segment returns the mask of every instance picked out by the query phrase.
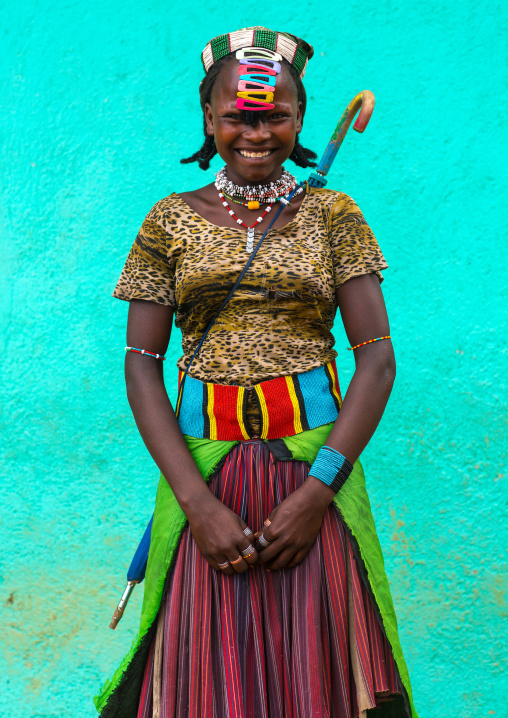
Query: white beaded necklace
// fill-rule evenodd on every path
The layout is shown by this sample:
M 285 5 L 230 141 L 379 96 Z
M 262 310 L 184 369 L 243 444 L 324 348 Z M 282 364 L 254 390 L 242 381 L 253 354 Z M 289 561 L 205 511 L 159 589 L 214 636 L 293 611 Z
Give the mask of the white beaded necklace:
M 285 196 L 291 192 L 296 185 L 296 178 L 283 168 L 280 178 L 272 182 L 266 184 L 241 186 L 235 184 L 227 178 L 226 170 L 226 166 L 216 173 L 215 185 L 218 191 L 230 196 L 231 197 L 240 197 L 248 201 L 258 200 L 261 204 L 266 203 L 272 204 L 276 202 L 278 198 Z

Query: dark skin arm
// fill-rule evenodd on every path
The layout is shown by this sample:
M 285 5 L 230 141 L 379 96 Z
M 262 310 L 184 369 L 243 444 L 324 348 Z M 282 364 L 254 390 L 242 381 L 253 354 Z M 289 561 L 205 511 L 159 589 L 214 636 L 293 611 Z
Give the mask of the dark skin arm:
M 358 458 L 372 436 L 382 416 L 390 394 L 395 376 L 395 362 L 392 344 L 389 339 L 361 347 L 354 351 L 356 367 L 340 412 L 328 439 L 327 444 L 341 453 L 353 464 Z M 264 532 L 264 537 L 272 544 L 261 552 L 259 561 L 271 570 L 297 566 L 302 561 L 313 544 L 320 529 L 324 514 L 334 497 L 334 492 L 315 477 L 309 476 L 303 485 L 276 507 L 270 516 L 271 524 Z M 351 347 L 368 340 L 390 334 L 388 320 L 379 281 L 374 273 L 352 279 L 344 283 L 337 291 L 337 302 Z
M 125 370 L 128 399 L 139 431 L 150 454 L 170 485 L 189 522 L 192 533 L 200 551 L 213 569 L 219 570 L 218 564 L 237 559 L 241 550 L 248 547 L 249 541 L 243 532 L 245 522 L 216 498 L 205 483 L 189 451 L 180 429 L 164 385 L 162 361 L 128 351 L 126 355 Z M 131 300 L 129 310 L 127 337 L 127 344 L 164 355 L 169 343 L 173 314 L 171 308 L 144 300 Z M 224 570 L 224 573 L 243 572 L 258 560 L 257 552 L 247 559 Z

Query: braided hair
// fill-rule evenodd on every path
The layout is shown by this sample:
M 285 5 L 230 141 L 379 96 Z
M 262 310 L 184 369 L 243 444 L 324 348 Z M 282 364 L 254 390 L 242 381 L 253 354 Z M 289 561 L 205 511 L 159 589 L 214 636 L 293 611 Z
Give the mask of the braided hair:
M 224 66 L 234 58 L 234 54 L 228 54 L 214 63 L 202 81 L 199 90 L 201 106 L 204 113 L 205 104 L 211 102 L 212 91 L 216 80 Z M 200 168 L 204 170 L 208 169 L 212 158 L 217 154 L 214 137 L 208 134 L 206 120 L 203 115 L 203 123 L 205 139 L 201 148 L 191 156 L 180 160 L 183 164 L 198 162 Z M 315 152 L 302 146 L 297 134 L 294 147 L 289 157 L 298 167 L 315 167 L 316 163 L 312 161 L 318 157 Z M 281 62 L 288 67 L 291 75 L 296 86 L 298 102 L 302 102 L 302 119 L 306 109 L 306 92 L 298 72 L 284 57 Z M 259 121 L 266 121 L 267 112 L 263 111 L 254 111 L 240 110 L 240 118 L 242 123 L 255 127 Z

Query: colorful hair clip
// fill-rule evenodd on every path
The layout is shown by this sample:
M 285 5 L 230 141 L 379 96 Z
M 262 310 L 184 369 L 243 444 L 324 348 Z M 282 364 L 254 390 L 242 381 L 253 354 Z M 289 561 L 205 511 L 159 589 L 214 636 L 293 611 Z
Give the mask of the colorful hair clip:
M 248 92 L 244 91 L 237 92 L 238 98 L 242 98 L 267 103 L 272 103 L 274 96 L 274 92 L 262 92 L 253 90 Z
M 252 111 L 266 111 L 274 108 L 276 106 L 274 104 L 244 99 L 239 97 L 236 102 L 236 107 L 241 110 Z
M 238 60 L 245 59 L 257 59 L 261 58 L 269 60 L 273 60 L 278 62 L 282 62 L 282 57 L 280 54 L 264 48 L 252 47 L 242 48 L 236 52 L 236 57 Z
M 264 74 L 255 74 L 251 73 L 253 74 L 240 75 L 239 80 L 242 81 L 248 81 L 257 82 L 275 87 L 276 81 L 276 77 L 272 77 L 268 75 Z
M 273 92 L 274 88 L 271 86 L 256 82 L 252 82 L 249 80 L 241 80 L 238 84 L 238 91 L 246 91 L 253 90 L 267 92 Z
M 276 82 L 276 75 L 280 73 L 280 67 L 281 56 L 273 51 L 262 48 L 244 48 L 236 51 L 236 58 L 240 61 L 239 72 L 239 79 L 236 108 L 249 111 L 253 110 L 264 111 L 275 108 L 273 101 Z M 271 64 L 272 68 L 262 64 L 257 66 L 255 61 L 260 59 L 264 62 Z
M 246 73 L 253 71 L 263 71 L 268 74 L 275 75 L 281 73 L 281 64 L 278 62 L 260 59 L 256 61 L 246 60 L 240 60 L 239 74 Z

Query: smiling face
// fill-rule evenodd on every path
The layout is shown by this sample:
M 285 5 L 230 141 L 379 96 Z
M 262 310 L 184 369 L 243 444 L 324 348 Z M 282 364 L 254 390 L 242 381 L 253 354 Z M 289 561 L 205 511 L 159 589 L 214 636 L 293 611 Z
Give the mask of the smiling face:
M 287 66 L 283 65 L 277 79 L 273 102 L 274 108 L 264 112 L 255 112 L 249 113 L 250 118 L 259 119 L 255 125 L 245 123 L 246 115 L 236 107 L 238 88 L 238 62 L 232 60 L 225 65 L 215 81 L 211 97 L 211 104 L 207 102 L 204 109 L 208 135 L 213 135 L 217 151 L 228 167 L 227 172 L 229 179 L 239 185 L 268 182 L 279 178 L 282 165 L 290 155 L 293 149 L 297 135 L 302 129 L 302 103 L 297 100 L 297 89 Z

